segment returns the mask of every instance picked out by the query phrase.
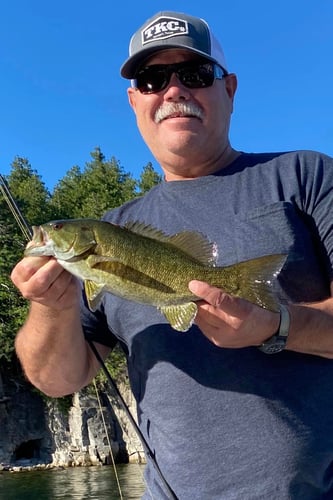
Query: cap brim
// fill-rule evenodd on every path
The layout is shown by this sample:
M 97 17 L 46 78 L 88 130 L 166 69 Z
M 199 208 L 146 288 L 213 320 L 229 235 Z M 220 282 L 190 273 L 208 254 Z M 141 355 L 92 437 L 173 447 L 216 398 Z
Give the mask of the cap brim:
M 123 77 L 127 79 L 134 79 L 136 75 L 138 69 L 146 59 L 155 53 L 163 51 L 163 50 L 179 48 L 200 55 L 206 59 L 214 62 L 220 64 L 216 59 L 209 56 L 204 52 L 191 47 L 184 47 L 184 44 L 170 43 L 166 43 L 158 46 L 150 47 L 142 50 L 127 59 L 121 67 L 120 72 Z

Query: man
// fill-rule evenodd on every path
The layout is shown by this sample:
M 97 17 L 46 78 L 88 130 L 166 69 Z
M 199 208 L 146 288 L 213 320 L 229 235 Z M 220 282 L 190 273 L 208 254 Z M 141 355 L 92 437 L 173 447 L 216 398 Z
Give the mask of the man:
M 192 281 L 188 286 L 201 300 L 195 324 L 186 334 L 173 330 L 158 310 L 106 294 L 100 307 L 94 314 L 80 301 L 77 280 L 62 269 L 54 258 L 25 257 L 12 272 L 12 280 L 31 304 L 29 316 L 17 336 L 17 353 L 31 382 L 48 394 L 55 397 L 74 392 L 90 382 L 99 367 L 84 337 L 92 339 L 103 358 L 118 340 L 127 354 L 131 386 L 137 401 L 140 426 L 165 479 L 178 499 L 316 499 L 333 498 L 333 318 L 332 277 L 333 253 L 333 159 L 310 151 L 252 154 L 237 151 L 230 145 L 228 134 L 237 77 L 228 71 L 222 50 L 204 20 L 176 12 L 160 12 L 147 21 L 131 39 L 129 56 L 120 73 L 133 82 L 127 93 L 142 136 L 160 164 L 166 180 L 142 198 L 136 199 L 105 215 L 105 220 L 120 224 L 130 221 L 144 222 L 168 234 L 189 230 L 199 231 L 216 243 L 219 251 L 218 265 L 227 265 L 268 254 L 285 253 L 289 256 L 277 280 L 276 293 L 281 305 L 280 314 L 266 310 L 202 282 Z M 147 498 L 163 499 L 171 496 L 149 463 L 146 472 Z

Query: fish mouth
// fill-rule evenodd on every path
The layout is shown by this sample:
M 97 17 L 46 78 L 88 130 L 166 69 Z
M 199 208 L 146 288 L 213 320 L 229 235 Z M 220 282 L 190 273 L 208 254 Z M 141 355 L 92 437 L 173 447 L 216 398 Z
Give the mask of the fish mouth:
M 34 255 L 53 255 L 53 252 L 51 248 L 52 243 L 49 239 L 47 234 L 41 226 L 32 226 L 33 236 L 32 234 L 32 239 L 27 245 L 24 254 L 25 256 Z
M 41 226 L 32 226 L 33 234 L 31 243 L 35 246 L 42 246 L 47 244 L 48 240 L 47 234 L 43 229 Z

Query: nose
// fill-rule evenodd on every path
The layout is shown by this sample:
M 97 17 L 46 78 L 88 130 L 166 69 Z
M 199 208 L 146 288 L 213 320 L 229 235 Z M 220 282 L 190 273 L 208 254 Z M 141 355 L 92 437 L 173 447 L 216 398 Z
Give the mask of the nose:
M 174 71 L 171 75 L 170 80 L 167 87 L 165 91 L 164 98 L 167 100 L 174 101 L 181 100 L 179 101 L 187 100 L 189 97 L 189 89 L 188 89 L 181 83 L 176 74 Z

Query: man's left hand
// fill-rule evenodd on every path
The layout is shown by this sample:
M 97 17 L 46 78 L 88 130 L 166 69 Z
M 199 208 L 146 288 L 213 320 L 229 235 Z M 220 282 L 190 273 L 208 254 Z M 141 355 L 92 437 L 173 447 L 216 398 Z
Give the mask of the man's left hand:
M 228 348 L 237 348 L 261 345 L 266 340 L 272 336 L 278 330 L 279 324 L 279 313 L 267 310 L 238 297 L 232 296 L 220 289 L 212 286 L 204 282 L 194 280 L 189 283 L 189 290 L 203 300 L 197 302 L 198 307 L 198 311 L 195 322 L 207 338 L 216 346 Z

